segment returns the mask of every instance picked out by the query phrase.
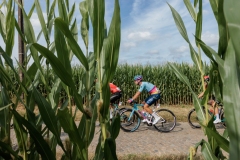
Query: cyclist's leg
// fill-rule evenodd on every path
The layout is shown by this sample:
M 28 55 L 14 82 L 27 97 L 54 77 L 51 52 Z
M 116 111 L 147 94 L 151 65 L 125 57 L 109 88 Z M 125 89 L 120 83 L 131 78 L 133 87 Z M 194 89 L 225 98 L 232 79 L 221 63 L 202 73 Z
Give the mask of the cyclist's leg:
M 121 98 L 122 94 L 121 92 L 117 92 L 113 94 L 112 94 L 110 98 L 110 119 L 112 119 L 112 115 L 113 117 L 112 112 L 112 111 L 114 108 L 112 104 L 115 103 L 117 102 L 115 101 L 117 101 Z
M 220 123 L 221 121 L 219 117 L 219 113 L 218 108 L 216 105 L 215 98 L 212 94 L 208 102 L 208 103 L 211 107 L 211 110 L 213 110 L 214 115 L 216 118 L 213 123 Z
M 160 100 L 160 94 L 155 94 L 150 96 L 146 99 L 145 103 L 146 102 L 144 106 L 144 109 L 154 117 L 153 125 L 154 124 L 158 123 L 156 122 L 161 118 L 155 113 L 157 112 L 153 112 L 152 109 L 151 109 L 148 107 L 155 103 L 159 98 Z

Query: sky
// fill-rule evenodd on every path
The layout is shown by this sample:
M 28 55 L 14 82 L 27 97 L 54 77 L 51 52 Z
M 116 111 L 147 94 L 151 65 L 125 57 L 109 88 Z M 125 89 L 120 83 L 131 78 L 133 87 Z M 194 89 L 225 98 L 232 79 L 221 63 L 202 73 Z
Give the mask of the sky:
M 168 0 L 164 1 L 160 0 L 119 0 L 121 13 L 121 38 L 119 58 L 119 64 L 150 64 L 154 65 L 163 64 L 167 62 L 176 62 L 180 63 L 184 62 L 188 63 L 192 63 L 187 42 L 183 39 L 176 26 L 170 9 L 168 5 L 169 4 L 180 14 L 182 18 L 188 33 L 188 35 L 193 46 L 197 49 L 195 43 L 194 37 L 195 31 L 195 24 L 183 2 L 178 0 Z M 203 15 L 202 40 L 208 45 L 217 50 L 219 38 L 217 24 L 208 0 L 203 0 Z M 78 24 L 79 34 L 78 42 L 82 50 L 85 51 L 85 47 L 80 35 L 80 28 L 81 16 L 78 5 L 83 0 L 69 0 L 70 6 L 76 4 L 75 16 Z M 114 0 L 105 0 L 105 18 L 108 29 L 109 28 L 114 8 Z M 40 31 L 41 26 L 35 10 L 31 19 L 36 36 Z M 18 59 L 17 34 L 15 37 L 15 43 L 13 51 L 13 59 Z M 28 13 L 34 1 L 30 0 L 24 0 L 24 6 L 27 13 Z M 89 47 L 89 51 L 93 51 L 92 40 L 92 33 L 90 30 L 89 37 L 90 42 Z M 41 0 L 40 2 L 43 9 L 43 13 L 46 17 L 45 1 Z M 45 45 L 44 44 L 44 37 L 43 34 L 38 43 Z M 75 57 L 71 64 L 81 64 Z M 202 53 L 203 62 L 209 62 L 206 56 Z M 4 43 L 0 37 L 0 44 L 4 49 Z M 193 0 L 191 0 L 192 4 Z M 17 11 L 16 16 L 17 18 Z

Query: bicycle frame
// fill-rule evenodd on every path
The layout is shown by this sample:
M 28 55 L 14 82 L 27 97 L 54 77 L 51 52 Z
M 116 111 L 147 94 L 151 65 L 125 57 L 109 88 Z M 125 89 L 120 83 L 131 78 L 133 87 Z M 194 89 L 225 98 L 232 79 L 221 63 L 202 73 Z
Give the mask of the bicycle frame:
M 121 111 L 125 109 L 126 108 L 120 108 L 119 110 L 119 105 L 115 103 L 114 103 L 111 105 L 115 108 L 113 108 L 114 110 L 113 111 L 113 115 L 115 115 L 118 111 L 120 115 Z
M 128 122 L 134 113 L 135 112 L 136 112 L 141 116 L 139 117 L 144 118 L 144 114 L 143 116 L 142 114 L 138 107 L 141 106 L 143 107 L 145 105 L 141 104 L 138 104 L 134 103 L 133 108 L 128 120 Z
M 138 115 L 139 115 L 141 119 L 147 118 L 147 116 L 146 118 L 138 107 L 141 107 L 139 106 L 143 107 L 145 105 L 143 104 L 138 104 L 134 102 L 132 103 L 134 103 L 132 107 L 133 107 L 132 110 L 132 111 L 128 119 L 129 122 L 132 117 L 135 111 Z M 160 116 L 159 115 L 161 122 L 162 122 L 166 121 Z

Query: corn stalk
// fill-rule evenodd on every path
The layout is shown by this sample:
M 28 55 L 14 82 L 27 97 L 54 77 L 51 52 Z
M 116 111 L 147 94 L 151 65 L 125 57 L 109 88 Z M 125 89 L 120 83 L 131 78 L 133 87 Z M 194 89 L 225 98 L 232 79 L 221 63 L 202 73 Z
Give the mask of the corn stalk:
M 240 2 L 226 1 L 219 1 L 209 0 L 218 25 L 219 31 L 219 41 L 218 52 L 206 45 L 196 33 L 195 37 L 197 46 L 201 48 L 211 61 L 212 67 L 210 74 L 211 80 L 208 88 L 203 95 L 207 98 L 204 98 L 202 104 L 205 104 L 209 93 L 214 93 L 218 99 L 223 101 L 226 121 L 228 126 L 225 132 L 229 133 L 229 141 L 227 140 L 225 135 L 220 135 L 213 124 L 213 117 L 209 122 L 205 117 L 197 99 L 195 99 L 195 108 L 197 112 L 197 115 L 202 125 L 203 130 L 208 138 L 208 142 L 204 140 L 195 145 L 195 151 L 200 145 L 202 148 L 202 153 L 205 159 L 220 159 L 224 158 L 221 149 L 222 149 L 229 153 L 229 159 L 239 159 L 239 153 L 240 149 L 239 144 L 239 126 L 239 122 L 236 117 L 238 116 L 239 112 L 236 113 L 240 106 L 237 102 L 237 97 L 239 97 L 239 75 L 240 72 L 239 67 L 239 45 L 237 45 L 240 31 L 239 28 L 240 21 L 236 18 L 239 13 L 238 7 L 240 6 Z M 186 39 L 186 30 L 183 22 L 180 16 L 175 9 L 173 9 L 169 4 L 176 24 L 185 41 Z M 188 79 L 180 72 L 177 69 L 174 65 L 170 65 L 179 79 L 190 85 Z M 184 0 L 185 4 L 189 11 L 192 17 L 195 17 L 194 11 L 189 0 Z M 194 5 L 198 4 L 200 7 L 202 2 L 195 0 Z M 198 22 L 197 25 L 196 32 L 201 26 Z M 199 17 L 201 12 L 199 7 Z M 194 63 L 196 63 L 195 59 L 193 58 Z M 192 155 L 188 158 L 192 159 Z M 195 94 L 192 90 L 192 94 L 195 95 Z
M 104 118 L 102 128 L 102 135 L 111 134 L 106 137 L 103 142 L 99 142 L 101 147 L 97 149 L 99 154 L 95 157 L 105 159 L 117 159 L 116 154 L 116 147 L 115 140 L 119 132 L 120 118 L 117 117 L 110 126 L 109 120 L 108 107 L 110 98 L 108 85 L 115 71 L 118 59 L 120 40 L 120 15 L 119 2 L 116 0 L 113 18 L 108 34 L 103 37 L 101 46 L 93 52 L 88 53 L 88 49 L 85 57 L 77 41 L 77 24 L 76 19 L 72 22 L 75 9 L 75 3 L 70 10 L 68 0 L 62 1 L 54 0 L 50 6 L 50 0 L 46 0 L 47 18 L 44 19 L 39 1 L 35 0 L 29 13 L 25 12 L 24 7 L 16 2 L 23 11 L 24 24 L 24 36 L 21 32 L 14 18 L 14 9 L 12 9 L 12 0 L 7 5 L 8 11 L 7 18 L 1 13 L 1 34 L 6 44 L 6 49 L 1 49 L 1 63 L 0 67 L 1 71 L 0 81 L 1 87 L 1 108 L 0 113 L 4 115 L 1 118 L 1 136 L 1 156 L 7 160 L 12 155 L 17 159 L 40 159 L 56 159 L 56 145 L 58 144 L 64 152 L 62 159 L 88 159 L 88 148 L 93 138 L 95 130 L 95 122 L 97 118 L 97 101 L 101 96 L 104 103 L 104 109 L 99 112 Z M 23 83 L 18 77 L 11 58 L 14 35 L 14 26 L 24 41 L 29 54 L 28 59 L 32 58 L 35 62 L 25 69 L 19 66 L 25 76 Z M 97 65 L 102 69 L 107 65 L 109 69 L 102 72 L 98 71 L 103 83 L 100 83 L 106 93 L 101 95 L 97 92 L 92 100 L 90 93 L 95 76 L 97 59 L 99 59 Z M 84 68 L 79 79 L 79 86 L 76 87 L 71 67 L 72 56 L 75 55 Z M 14 116 L 14 128 L 18 141 L 19 150 L 13 151 L 11 147 L 10 136 L 10 123 L 12 113 Z M 36 39 L 33 26 L 30 21 L 31 16 L 34 10 L 36 10 L 41 26 L 41 30 Z M 90 1 L 83 1 L 87 15 L 83 16 L 84 21 L 88 20 L 88 15 L 99 15 L 92 7 L 98 7 Z M 66 139 L 66 145 L 64 146 L 60 137 L 61 127 L 68 134 L 70 142 Z M 84 114 L 78 127 L 74 120 L 78 108 Z M 60 98 L 60 94 L 62 90 L 66 91 L 68 99 L 58 108 Z M 16 110 L 19 105 L 19 101 L 27 111 L 24 115 L 20 115 Z M 37 43 L 39 38 L 43 35 L 46 42 L 46 47 Z M 77 108 L 72 115 L 72 106 L 71 101 L 73 97 Z M 100 17 L 104 19 L 104 8 L 105 3 L 101 3 L 100 9 L 103 13 Z M 59 17 L 54 17 L 56 4 L 58 4 Z M 10 73 L 13 73 L 16 79 L 17 85 L 9 85 L 14 83 Z M 13 104 L 11 98 L 8 93 L 10 90 L 16 99 Z M 41 84 L 46 95 L 39 93 L 39 84 Z M 54 30 L 54 42 L 49 41 L 53 28 Z M 47 66 L 45 77 L 44 75 L 44 67 L 41 63 L 45 61 Z M 97 41 L 100 34 L 94 32 L 94 41 Z M 36 105 L 39 110 L 39 114 L 35 115 L 33 111 Z M 88 96 L 86 105 L 84 107 L 82 98 Z M 95 27 L 106 29 L 104 25 L 99 25 L 94 23 Z M 20 97 L 23 91 L 26 95 L 26 99 L 22 100 Z M 4 27 L 5 18 L 9 20 Z M 3 65 L 2 57 L 7 65 Z M 88 47 L 87 40 L 85 44 L 87 49 Z M 50 66 L 53 72 L 50 73 Z M 22 153 L 19 157 L 18 152 Z M 29 135 L 30 139 L 26 140 Z

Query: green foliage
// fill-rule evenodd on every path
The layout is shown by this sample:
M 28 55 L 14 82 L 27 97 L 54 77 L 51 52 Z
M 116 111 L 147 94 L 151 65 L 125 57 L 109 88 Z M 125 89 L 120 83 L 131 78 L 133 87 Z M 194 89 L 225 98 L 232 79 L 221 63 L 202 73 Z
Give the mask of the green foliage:
M 50 0 L 46 0 L 47 19 L 44 19 L 42 8 L 39 0 L 34 0 L 31 10 L 28 14 L 20 4 L 16 1 L 9 0 L 6 6 L 7 10 L 7 14 L 0 13 L 0 32 L 6 47 L 5 49 L 0 48 L 1 55 L 0 58 L 0 94 L 1 98 L 0 103 L 0 151 L 1 155 L 0 159 L 4 158 L 9 160 L 11 155 L 18 159 L 56 159 L 56 146 L 59 145 L 64 152 L 61 159 L 77 159 L 88 160 L 88 148 L 93 138 L 95 131 L 95 122 L 99 116 L 101 122 L 101 135 L 98 149 L 103 159 L 111 155 L 111 159 L 117 159 L 115 139 L 117 138 L 120 127 L 120 120 L 119 115 L 110 126 L 109 119 L 109 107 L 110 91 L 108 85 L 116 69 L 118 60 L 120 41 L 120 9 L 118 0 L 115 1 L 115 7 L 109 33 L 105 34 L 106 27 L 104 22 L 105 6 L 104 0 L 100 2 L 88 0 L 81 3 L 80 10 L 83 15 L 81 32 L 87 49 L 88 47 L 88 20 L 90 15 L 95 33 L 93 33 L 94 48 L 93 52 L 83 53 L 81 48 L 78 44 L 78 29 L 76 18 L 73 17 L 75 10 L 75 3 L 70 9 L 69 0 L 60 1 L 54 0 L 50 6 Z M 24 78 L 21 82 L 13 65 L 11 57 L 14 40 L 14 36 L 15 26 L 26 45 L 26 53 L 29 53 L 28 57 L 25 62 L 26 66 L 17 66 L 24 74 Z M 14 17 L 15 6 L 15 2 L 22 10 L 24 22 L 24 34 L 22 33 Z M 34 29 L 30 20 L 35 9 L 41 25 L 41 30 L 36 39 Z M 10 130 L 10 125 L 12 118 L 18 144 L 18 148 L 15 152 L 11 147 Z M 83 67 L 75 74 L 77 71 L 71 68 L 71 63 L 73 55 L 77 57 Z M 83 114 L 82 119 L 79 126 L 76 125 L 74 119 L 78 108 Z M 65 147 L 61 137 L 61 128 L 67 133 L 70 141 L 66 140 Z M 46 42 L 46 46 L 41 45 L 37 42 L 43 34 Z M 21 114 L 16 111 L 19 106 L 25 107 L 26 113 Z M 94 88 L 93 84 L 97 74 L 99 87 Z M 77 108 L 73 114 L 72 110 L 72 102 L 73 98 Z M 61 105 L 60 101 L 62 98 L 62 90 L 66 98 Z M 35 62 L 29 66 L 28 62 L 31 57 Z M 35 115 L 34 110 L 37 105 L 39 113 Z M 52 31 L 54 31 L 54 38 L 51 42 Z M 83 106 L 83 97 L 87 98 Z M 94 96 L 90 93 L 95 89 Z M 58 10 L 58 17 L 55 17 Z M 112 136 L 107 135 L 111 132 Z M 46 65 L 42 65 L 45 61 Z
M 178 79 L 171 71 L 170 67 L 166 65 L 145 65 L 147 66 L 139 65 L 133 65 L 123 64 L 117 66 L 116 71 L 113 75 L 113 80 L 111 81 L 121 88 L 123 92 L 123 96 L 120 100 L 124 102 L 128 99 L 130 95 L 134 94 L 138 88 L 134 85 L 133 80 L 134 75 L 138 74 L 142 74 L 145 80 L 153 83 L 159 87 L 161 91 L 161 98 L 158 103 L 165 104 L 193 104 L 193 98 L 190 90 L 187 85 Z M 201 84 L 200 73 L 196 65 L 192 66 L 186 63 L 179 64 L 175 63 L 170 63 L 175 65 L 177 69 L 184 73 L 189 80 L 192 90 L 196 93 L 201 93 Z M 85 69 L 81 66 L 73 66 L 71 71 L 73 76 L 73 82 L 78 91 L 81 87 L 82 83 L 81 79 L 83 76 L 82 74 Z M 54 85 L 54 80 L 56 76 L 52 69 L 49 69 L 48 74 L 46 68 L 42 70 L 44 77 L 47 77 L 49 86 L 52 89 Z M 48 95 L 47 94 L 47 89 L 41 81 L 37 87 L 38 91 L 44 96 Z M 67 98 L 66 90 L 62 87 L 60 94 L 60 103 L 64 103 Z M 90 87 L 89 85 L 88 89 L 92 93 L 90 93 L 92 98 L 95 94 L 95 89 Z M 147 97 L 147 93 L 143 93 L 138 100 L 140 101 Z M 209 65 L 205 64 L 206 73 L 209 73 L 210 69 Z M 12 80 L 16 79 L 15 75 L 12 72 Z M 93 80 L 92 78 L 89 83 L 92 84 Z M 75 104 L 74 99 L 72 102 L 73 106 Z M 86 95 L 83 100 L 86 101 Z M 95 65 L 93 61 L 90 61 L 94 64 L 91 65 Z M 94 71 L 90 72 L 94 74 Z
M 195 98 L 194 101 L 194 105 L 197 112 L 197 115 L 201 123 L 203 130 L 207 137 L 208 141 L 203 140 L 195 145 L 196 150 L 200 144 L 202 153 L 205 159 L 224 159 L 221 149 L 222 149 L 229 153 L 229 159 L 240 159 L 240 130 L 239 113 L 240 106 L 238 102 L 240 87 L 240 65 L 239 57 L 240 53 L 239 44 L 240 27 L 239 26 L 240 22 L 238 18 L 239 11 L 236 7 L 240 7 L 240 2 L 228 1 L 218 0 L 220 1 L 210 0 L 210 3 L 218 25 L 219 33 L 219 42 L 218 51 L 214 51 L 211 47 L 207 46 L 201 39 L 202 22 L 202 0 L 194 1 L 194 7 L 199 6 L 198 13 L 194 14 L 192 5 L 189 1 L 184 1 L 187 8 L 196 23 L 196 32 L 195 38 L 198 49 L 198 57 L 197 59 L 192 56 L 193 62 L 199 66 L 199 70 L 201 73 L 202 85 L 205 97 L 199 106 L 199 100 Z M 208 120 L 206 110 L 206 120 L 203 113 L 197 110 L 202 110 L 200 105 L 206 105 L 206 101 L 209 94 L 214 93 L 218 100 L 222 101 L 224 105 L 224 112 L 227 125 L 229 125 L 223 135 L 220 135 L 213 124 L 213 119 Z M 208 88 L 204 90 L 203 76 L 205 72 L 201 64 L 201 49 L 209 58 L 212 64 L 209 75 L 211 79 Z M 169 5 L 177 27 L 185 40 L 187 41 L 186 36 L 187 35 L 186 30 L 183 30 L 184 24 L 179 14 Z M 179 79 L 184 82 L 190 87 L 187 77 L 177 69 L 174 65 L 170 65 Z M 192 152 L 190 152 L 189 158 L 192 159 Z M 227 134 L 229 137 L 229 142 L 226 138 Z M 197 21 L 194 17 L 197 14 Z M 195 94 L 192 90 L 192 94 L 195 95 Z

